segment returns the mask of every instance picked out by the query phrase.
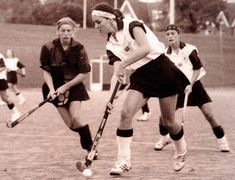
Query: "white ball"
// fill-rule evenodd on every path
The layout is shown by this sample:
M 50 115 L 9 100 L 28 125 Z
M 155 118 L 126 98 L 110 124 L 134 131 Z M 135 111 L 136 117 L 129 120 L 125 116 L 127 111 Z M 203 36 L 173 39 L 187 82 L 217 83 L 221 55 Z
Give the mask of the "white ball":
M 92 172 L 91 169 L 85 169 L 83 172 L 83 176 L 87 177 L 91 177 L 92 176 Z

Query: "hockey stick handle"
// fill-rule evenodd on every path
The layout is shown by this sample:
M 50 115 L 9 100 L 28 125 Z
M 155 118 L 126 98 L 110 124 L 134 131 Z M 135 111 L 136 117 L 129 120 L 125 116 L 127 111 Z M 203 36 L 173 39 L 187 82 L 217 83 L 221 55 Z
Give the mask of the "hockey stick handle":
M 121 82 L 117 81 L 115 87 L 113 91 L 110 99 L 109 102 L 110 103 L 112 104 L 114 100 L 119 89 L 120 83 Z
M 15 126 L 25 119 L 34 112 L 40 107 L 44 105 L 46 103 L 52 100 L 52 97 L 51 96 L 41 102 L 36 106 L 31 109 L 22 115 L 16 120 L 10 124 L 8 124 L 8 127 L 11 128 L 15 127 Z
M 85 167 L 86 168 L 90 167 L 94 158 L 96 150 L 97 147 L 100 139 L 103 133 L 104 129 L 105 126 L 111 109 L 110 110 L 109 105 L 106 105 L 106 108 L 102 119 L 97 132 L 93 141 L 92 147 L 90 152 L 89 152 L 85 163 L 84 166 L 80 163 L 77 164 L 77 168 L 81 171 L 83 171 Z M 121 82 L 117 81 L 114 89 L 113 90 L 111 97 L 110 96 L 109 104 L 112 104 L 120 87 L 120 83 Z

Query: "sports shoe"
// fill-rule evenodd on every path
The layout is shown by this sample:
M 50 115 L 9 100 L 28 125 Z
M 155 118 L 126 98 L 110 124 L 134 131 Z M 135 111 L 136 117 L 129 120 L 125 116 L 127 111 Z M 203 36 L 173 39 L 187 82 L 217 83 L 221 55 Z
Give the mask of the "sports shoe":
M 9 126 L 10 128 L 10 124 L 11 124 L 18 119 L 21 115 L 22 114 L 18 111 L 16 111 L 12 113 L 10 120 L 9 119 L 6 123 L 8 128 Z
M 175 171 L 179 171 L 184 167 L 186 158 L 187 150 L 184 152 L 186 153 L 175 155 L 173 163 L 173 168 Z
M 144 112 L 144 114 L 137 118 L 137 121 L 145 121 L 149 120 L 149 119 L 151 115 L 151 113 L 149 112 Z
M 7 105 L 4 101 L 0 100 L 0 105 Z
M 132 166 L 131 168 L 131 163 L 130 161 L 122 160 L 118 160 L 115 164 L 115 166 L 111 169 L 110 174 L 111 175 L 115 175 L 120 176 L 125 173 L 131 170 Z
M 166 135 L 161 137 L 159 141 L 155 144 L 154 148 L 156 151 L 160 151 L 161 150 L 167 145 L 170 143 L 171 143 L 171 139 L 169 135 L 169 134 Z
M 230 151 L 229 146 L 227 140 L 227 139 L 224 135 L 222 138 L 218 139 L 217 139 L 219 146 L 220 151 L 223 152 L 229 152 Z

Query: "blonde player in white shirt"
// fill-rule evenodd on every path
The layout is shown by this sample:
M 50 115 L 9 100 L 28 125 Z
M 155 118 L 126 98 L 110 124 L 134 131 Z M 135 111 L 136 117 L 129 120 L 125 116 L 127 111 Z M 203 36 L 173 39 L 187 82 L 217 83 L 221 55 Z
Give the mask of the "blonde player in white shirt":
M 121 175 L 131 170 L 131 144 L 133 135 L 132 118 L 141 108 L 147 102 L 150 97 L 158 97 L 162 116 L 164 123 L 169 131 L 170 135 L 174 142 L 175 148 L 175 157 L 173 163 L 173 167 L 175 171 L 181 170 L 184 166 L 185 160 L 185 156 L 187 152 L 187 147 L 181 122 L 176 121 L 174 117 L 177 98 L 177 94 L 183 92 L 185 88 L 189 83 L 188 79 L 184 75 L 163 53 L 165 48 L 163 44 L 158 39 L 150 29 L 142 22 L 138 20 L 129 18 L 120 19 L 113 7 L 106 3 L 97 3 L 92 11 L 92 19 L 95 24 L 95 28 L 99 30 L 101 34 L 107 36 L 107 41 L 106 50 L 109 51 L 109 58 L 116 59 L 121 59 L 114 64 L 114 75 L 111 80 L 111 90 L 118 79 L 118 81 L 122 82 L 126 68 L 128 68 L 133 72 L 130 77 L 130 84 L 126 98 L 124 102 L 119 125 L 116 132 L 118 147 L 118 154 L 116 164 L 111 170 L 110 175 Z
M 22 76 L 20 77 L 25 77 L 26 74 L 25 67 L 14 54 L 13 50 L 9 49 L 8 49 L 6 53 L 5 63 L 7 70 L 7 80 L 9 87 L 14 93 L 18 99 L 20 105 L 21 103 L 21 105 L 26 101 L 25 99 L 21 93 L 17 86 L 18 82 L 17 74 L 19 74 Z M 17 71 L 20 70 L 20 72 Z
M 169 45 L 165 53 L 174 64 L 185 74 L 191 83 L 191 84 L 186 87 L 185 92 L 189 92 L 188 102 L 187 106 L 198 106 L 209 123 L 217 139 L 219 146 L 220 152 L 229 152 L 229 146 L 222 126 L 218 123 L 216 118 L 212 110 L 212 101 L 203 86 L 200 80 L 205 74 L 205 70 L 204 69 L 201 61 L 198 55 L 198 51 L 196 47 L 190 44 L 186 43 L 180 41 L 180 29 L 176 25 L 173 24 L 166 26 L 165 35 Z M 165 146 L 171 142 L 167 128 L 164 127 L 161 118 L 160 119 L 159 129 L 161 136 L 160 140 L 156 143 L 154 149 L 157 150 L 162 150 Z M 182 108 L 184 100 L 184 93 L 178 96 L 177 105 L 177 109 Z
M 12 112 L 10 120 L 6 122 L 9 123 L 13 122 L 18 118 L 19 118 L 21 114 L 15 106 L 15 104 L 8 98 L 7 93 L 8 85 L 6 79 L 6 67 L 4 61 L 4 57 L 0 52 L 0 93 L 2 101 L 6 103 L 8 107 L 11 111 Z

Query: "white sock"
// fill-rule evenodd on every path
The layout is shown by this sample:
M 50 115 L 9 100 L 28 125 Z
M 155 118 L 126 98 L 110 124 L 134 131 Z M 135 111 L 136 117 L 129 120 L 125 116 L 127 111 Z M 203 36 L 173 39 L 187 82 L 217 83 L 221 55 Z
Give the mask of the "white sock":
M 131 159 L 131 148 L 132 136 L 130 137 L 123 137 L 117 136 L 118 150 L 118 157 L 119 161 L 121 159 L 127 160 L 125 161 L 130 161 Z
M 187 146 L 186 142 L 184 138 L 184 136 L 182 136 L 182 138 L 176 141 L 177 140 L 172 141 L 174 142 L 175 152 L 175 154 L 178 155 L 184 154 L 187 150 Z

